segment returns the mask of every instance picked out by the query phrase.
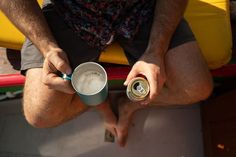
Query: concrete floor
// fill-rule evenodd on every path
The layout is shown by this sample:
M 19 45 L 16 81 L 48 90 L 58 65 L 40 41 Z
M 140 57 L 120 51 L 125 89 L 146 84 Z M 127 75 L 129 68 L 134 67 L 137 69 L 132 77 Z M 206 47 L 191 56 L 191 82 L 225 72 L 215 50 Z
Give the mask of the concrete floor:
M 13 69 L 11 64 L 9 62 L 7 58 L 6 51 L 6 49 L 1 47 L 0 48 L 0 74 L 9 74 L 18 73 L 20 72 Z
M 201 127 L 199 105 L 194 105 L 180 108 L 164 109 L 153 108 L 144 110 L 136 113 L 133 122 L 134 125 L 130 128 L 130 134 L 126 148 L 121 148 L 115 143 L 104 142 L 104 130 L 101 118 L 96 111 L 90 111 L 75 119 L 55 128 L 45 129 L 37 129 L 30 126 L 25 120 L 22 113 L 21 102 L 22 101 L 19 99 L 0 102 L 0 157 L 37 157 L 41 156 L 70 157 L 203 157 L 203 151 Z

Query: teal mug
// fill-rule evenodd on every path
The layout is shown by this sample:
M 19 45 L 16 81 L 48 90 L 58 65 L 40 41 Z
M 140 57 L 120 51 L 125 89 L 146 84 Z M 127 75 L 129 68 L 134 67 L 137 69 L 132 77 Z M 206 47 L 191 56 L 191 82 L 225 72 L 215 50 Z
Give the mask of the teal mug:
M 73 87 L 77 93 L 80 97 L 83 103 L 90 106 L 95 106 L 100 104 L 105 101 L 108 95 L 108 91 L 107 74 L 105 70 L 100 64 L 93 62 L 86 62 L 77 66 L 73 72 L 72 75 L 69 75 L 63 74 L 62 78 L 69 80 L 70 80 Z

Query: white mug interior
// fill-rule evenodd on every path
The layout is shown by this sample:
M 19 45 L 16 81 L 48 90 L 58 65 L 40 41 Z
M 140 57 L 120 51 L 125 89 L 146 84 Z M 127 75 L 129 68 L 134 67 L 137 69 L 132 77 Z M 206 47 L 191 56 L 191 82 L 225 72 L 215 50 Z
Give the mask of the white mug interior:
M 83 95 L 94 95 L 98 93 L 103 89 L 104 89 L 107 84 L 107 74 L 105 70 L 102 66 L 97 63 L 93 62 L 86 62 L 81 64 L 77 67 L 76 67 L 72 75 L 71 80 L 72 85 L 76 92 Z M 99 76 L 99 83 L 98 80 L 90 80 L 94 78 L 86 78 L 89 77 L 94 77 L 95 75 Z M 92 89 L 93 92 L 89 92 L 91 89 L 88 88 L 94 88 L 96 89 Z M 88 81 L 94 81 L 89 83 L 88 85 Z M 82 82 L 77 82 L 80 81 Z M 96 77 L 95 79 L 97 79 Z M 92 75 L 94 76 L 91 76 Z M 81 88 L 82 87 L 84 88 Z M 85 88 L 87 89 L 84 89 Z

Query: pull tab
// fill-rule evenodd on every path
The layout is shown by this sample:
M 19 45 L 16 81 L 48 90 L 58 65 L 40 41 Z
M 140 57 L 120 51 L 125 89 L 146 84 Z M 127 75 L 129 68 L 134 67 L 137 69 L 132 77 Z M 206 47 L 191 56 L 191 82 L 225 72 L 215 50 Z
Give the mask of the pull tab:
M 141 84 L 140 82 L 136 89 L 139 93 L 144 94 L 146 94 L 146 91 Z

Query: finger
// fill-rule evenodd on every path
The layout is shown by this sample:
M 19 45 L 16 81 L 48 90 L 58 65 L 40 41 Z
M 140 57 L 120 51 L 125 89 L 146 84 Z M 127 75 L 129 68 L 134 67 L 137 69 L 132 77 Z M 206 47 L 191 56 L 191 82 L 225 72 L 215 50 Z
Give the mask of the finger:
M 138 71 L 133 67 L 129 73 L 124 83 L 125 86 L 127 86 L 130 81 L 138 75 Z
M 66 74 L 71 74 L 72 71 L 65 56 L 55 55 L 53 57 L 52 55 L 49 59 L 49 62 L 59 71 Z
M 70 82 L 61 78 L 62 77 L 58 77 L 56 74 L 52 73 L 50 73 L 46 75 L 43 78 L 43 83 L 49 87 L 49 88 L 57 90 L 68 94 L 72 94 L 75 93 L 74 89 L 72 87 Z
M 149 102 L 156 98 L 156 97 L 159 93 L 158 82 L 158 74 L 160 73 L 153 71 L 148 71 L 150 72 L 146 73 L 146 75 L 145 75 L 147 80 L 148 80 L 150 91 L 149 96 L 146 102 Z
M 164 81 L 157 77 L 157 78 L 152 77 L 148 76 L 146 78 L 148 79 L 149 77 L 154 79 L 149 79 L 148 82 L 149 82 L 149 86 L 150 90 L 149 95 L 145 100 L 140 102 L 141 105 L 146 106 L 151 102 L 155 100 L 158 95 L 159 95 L 164 83 Z

